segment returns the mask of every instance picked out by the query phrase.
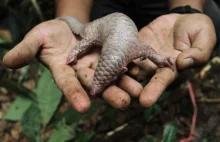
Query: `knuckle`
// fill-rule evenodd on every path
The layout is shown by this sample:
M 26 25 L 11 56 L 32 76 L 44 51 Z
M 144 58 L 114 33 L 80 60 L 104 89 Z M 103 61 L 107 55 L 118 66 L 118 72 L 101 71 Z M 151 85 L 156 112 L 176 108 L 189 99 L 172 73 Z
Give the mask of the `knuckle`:
M 200 55 L 197 59 L 197 60 L 199 64 L 203 64 L 207 62 L 208 62 L 210 55 L 206 54 L 204 55 L 200 54 Z

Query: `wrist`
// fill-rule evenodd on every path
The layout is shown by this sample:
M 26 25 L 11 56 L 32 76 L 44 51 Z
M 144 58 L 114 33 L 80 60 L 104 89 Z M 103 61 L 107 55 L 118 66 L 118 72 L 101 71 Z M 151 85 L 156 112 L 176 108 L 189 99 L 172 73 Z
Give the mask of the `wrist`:
M 56 17 L 70 16 L 75 18 L 79 20 L 80 22 L 84 23 L 88 23 L 90 20 L 90 12 L 92 5 L 92 0 L 56 0 Z
M 201 12 L 203 12 L 203 8 L 206 1 L 207 0 L 169 0 L 169 10 L 171 10 L 177 7 L 184 6 L 188 5 L 192 7 L 191 8 L 195 9 Z
M 185 14 L 200 13 L 202 13 L 202 12 L 196 9 L 195 9 L 188 5 L 184 6 L 180 6 L 170 10 L 169 13 L 172 13 Z

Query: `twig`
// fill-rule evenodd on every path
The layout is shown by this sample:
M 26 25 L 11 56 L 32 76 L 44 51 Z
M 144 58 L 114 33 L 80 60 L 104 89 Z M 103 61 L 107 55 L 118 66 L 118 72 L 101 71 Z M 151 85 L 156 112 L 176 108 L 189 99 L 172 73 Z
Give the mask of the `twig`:
M 190 142 L 194 140 L 195 139 L 194 135 L 195 131 L 195 127 L 197 116 L 197 107 L 195 99 L 195 95 L 192 87 L 192 85 L 188 80 L 187 84 L 191 100 L 193 105 L 194 111 L 193 117 L 192 118 L 192 122 L 190 130 L 190 134 L 189 134 L 188 138 L 181 139 L 179 142 Z
M 128 124 L 126 123 L 116 128 L 112 131 L 108 132 L 107 135 L 108 137 L 119 131 L 120 131 L 125 128 Z
M 44 17 L 40 8 L 37 2 L 35 1 L 37 0 L 30 0 L 35 10 L 35 11 L 39 17 L 41 21 L 44 21 Z

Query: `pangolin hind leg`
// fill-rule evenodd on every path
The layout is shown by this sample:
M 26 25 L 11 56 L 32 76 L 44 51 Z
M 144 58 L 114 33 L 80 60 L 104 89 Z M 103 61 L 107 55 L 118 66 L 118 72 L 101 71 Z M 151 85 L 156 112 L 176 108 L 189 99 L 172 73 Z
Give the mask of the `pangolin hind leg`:
M 174 62 L 172 58 L 170 57 L 164 57 L 160 55 L 151 47 L 147 45 L 141 45 L 140 44 L 139 49 L 140 47 L 139 52 L 140 50 L 139 54 L 135 55 L 137 56 L 133 58 L 135 59 L 140 58 L 140 60 L 143 60 L 147 58 L 150 60 L 160 68 L 166 67 L 170 67 L 173 71 L 174 69 Z
M 90 39 L 82 39 L 72 50 L 69 54 L 67 58 L 67 64 L 74 63 L 76 63 L 77 59 L 78 58 L 88 52 L 92 47 L 97 46 L 101 46 L 101 44 L 98 40 Z

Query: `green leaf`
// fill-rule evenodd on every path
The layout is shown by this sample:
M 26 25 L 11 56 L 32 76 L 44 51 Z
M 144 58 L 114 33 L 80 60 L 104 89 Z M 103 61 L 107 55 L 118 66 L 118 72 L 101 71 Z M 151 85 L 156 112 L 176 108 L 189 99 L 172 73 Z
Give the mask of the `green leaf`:
M 49 140 L 49 142 L 65 142 L 72 139 L 75 135 L 75 131 L 76 125 L 66 125 L 65 120 L 62 120 L 62 123 L 59 123 L 59 124 L 55 130 L 54 131 Z
M 147 119 L 148 119 L 151 114 L 152 114 L 153 110 L 153 106 L 150 107 L 145 109 L 144 112 L 144 118 Z
M 0 56 L 4 56 L 8 51 L 9 50 L 13 47 L 12 41 L 11 43 L 9 40 L 8 40 L 2 37 L 0 37 Z
M 152 135 L 149 135 L 145 136 L 138 141 L 139 142 L 158 142 L 158 140 L 154 137 Z
M 96 134 L 95 131 L 91 131 L 90 133 L 82 132 L 78 134 L 77 135 L 75 139 L 75 142 L 89 142 L 94 135 Z
M 96 103 L 92 103 L 92 104 L 89 111 L 85 114 L 83 114 L 83 115 L 77 112 L 71 107 L 62 115 L 58 119 L 56 122 L 51 125 L 51 127 L 55 127 L 55 130 L 50 139 L 49 142 L 62 142 L 67 141 L 75 137 L 75 130 L 82 120 L 92 116 L 97 109 L 98 105 Z M 81 132 L 80 135 L 82 135 Z
M 13 121 L 16 121 L 21 120 L 21 119 L 23 116 L 26 110 L 31 106 L 32 102 L 32 101 L 28 99 L 23 97 L 17 96 L 15 100 L 11 106 L 10 107 L 5 117 L 5 119 Z
M 206 139 L 202 139 L 202 142 L 208 142 L 208 140 Z
M 176 131 L 177 131 L 175 126 L 174 126 L 172 122 L 168 124 L 165 128 L 163 132 L 163 142 L 175 142 L 176 140 Z
M 40 117 L 40 110 L 37 108 L 38 107 L 32 104 L 29 108 L 25 113 L 23 116 L 21 121 L 22 131 L 25 136 L 28 137 L 31 142 L 40 142 L 40 130 L 41 126 Z
M 150 107 L 145 109 L 144 112 L 144 118 L 147 120 L 148 119 L 150 115 L 160 113 L 161 112 L 161 108 L 160 105 L 156 104 L 154 104 L 154 105 Z
M 146 81 L 142 81 L 140 84 L 144 87 L 149 83 L 149 80 L 144 80 Z
M 154 111 L 156 114 L 161 112 L 161 108 L 160 105 L 156 104 L 154 104 L 153 107 Z
M 105 109 L 104 113 L 104 117 L 106 117 L 103 119 L 107 119 L 110 123 L 110 125 L 113 129 L 116 125 L 116 118 L 115 120 L 116 116 L 116 109 L 115 109 L 111 107 L 107 106 Z
M 7 88 L 9 90 L 14 91 L 20 94 L 21 95 L 27 96 L 28 97 L 35 102 L 36 100 L 36 94 L 31 90 L 30 90 L 22 85 L 22 84 L 16 82 L 9 79 L 5 77 L 2 77 L 0 81 L 0 86 Z
M 21 9 L 17 8 L 18 9 L 14 9 L 9 7 L 8 10 L 8 26 L 13 39 L 16 42 L 14 43 L 18 43 L 22 39 L 25 34 L 27 30 L 27 26 L 29 19 L 25 14 L 21 12 Z
M 165 99 L 169 97 L 170 93 L 171 92 L 165 91 L 159 98 L 157 101 L 157 102 L 161 102 L 165 100 Z
M 0 37 L 0 44 L 5 44 L 12 43 L 10 41 L 2 37 Z
M 154 137 L 151 135 L 147 135 L 147 142 L 157 142 L 158 140 Z
M 0 58 L 2 58 L 7 52 L 8 51 L 4 49 L 0 49 Z M 4 47 L 3 46 L 3 48 L 4 48 Z
M 30 68 L 30 65 L 28 65 L 22 68 L 24 71 L 22 71 L 20 75 L 19 80 L 18 82 L 21 83 L 22 83 L 22 82 L 25 78 L 26 77 L 28 76 L 28 72 Z
M 52 124 L 51 127 L 57 127 L 57 125 L 64 120 L 66 120 L 64 121 L 68 124 L 77 124 L 82 120 L 92 116 L 97 109 L 98 105 L 96 103 L 92 103 L 89 111 L 85 114 L 81 114 L 77 112 L 71 107 L 69 107 L 69 109 L 57 119 L 57 121 Z
M 43 126 L 46 126 L 48 122 L 49 122 L 57 108 L 58 105 L 61 99 L 62 94 L 61 93 L 61 92 L 57 87 L 53 79 L 49 70 L 46 70 L 39 79 L 37 89 L 36 87 L 35 91 L 37 95 L 37 98 L 38 106 L 40 110 Z

